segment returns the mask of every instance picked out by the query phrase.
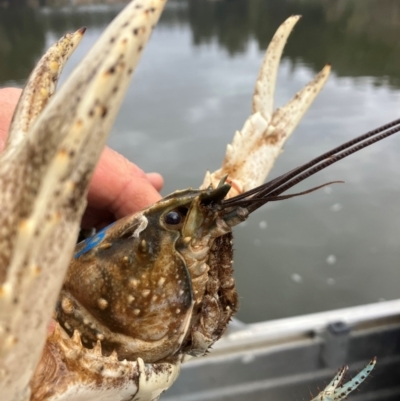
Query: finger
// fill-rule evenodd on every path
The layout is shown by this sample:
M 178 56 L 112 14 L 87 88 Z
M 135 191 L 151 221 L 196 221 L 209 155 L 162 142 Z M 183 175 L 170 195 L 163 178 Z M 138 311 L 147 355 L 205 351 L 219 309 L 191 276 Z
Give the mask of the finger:
M 18 101 L 21 94 L 21 89 L 15 88 L 5 88 L 0 90 L 0 152 L 3 150 L 14 111 Z
M 164 183 L 164 180 L 162 176 L 158 173 L 153 172 L 151 173 L 146 173 L 146 176 L 149 181 L 157 191 L 161 191 L 163 187 Z
M 89 206 L 87 207 L 82 219 L 82 228 L 93 228 L 100 229 L 107 226 L 116 220 L 116 216 L 108 210 L 103 208 L 99 208 L 98 204 L 91 202 Z M 160 174 L 156 173 L 147 173 L 146 177 L 150 183 L 157 191 L 161 190 L 164 183 L 164 180 Z M 133 212 L 128 204 L 127 215 Z M 118 216 L 121 217 L 125 216 L 124 210 L 122 210 Z M 136 197 L 138 196 L 134 195 Z
M 129 162 L 126 158 L 109 148 L 105 148 L 94 174 L 89 190 L 88 199 L 89 205 L 99 209 L 107 210 L 113 214 L 116 218 L 120 218 L 139 210 L 159 200 L 161 196 L 143 171 L 133 163 Z M 158 187 L 162 182 L 162 178 L 152 175 L 151 179 Z
M 49 336 L 54 330 L 56 326 L 57 322 L 53 319 L 52 318 L 48 326 L 48 330 L 47 332 Z

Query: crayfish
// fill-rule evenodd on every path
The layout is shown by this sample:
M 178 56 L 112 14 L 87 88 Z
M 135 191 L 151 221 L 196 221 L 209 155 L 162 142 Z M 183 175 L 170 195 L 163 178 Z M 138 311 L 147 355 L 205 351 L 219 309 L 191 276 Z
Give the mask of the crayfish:
M 281 25 L 268 48 L 255 89 L 252 114 L 228 147 L 222 168 L 212 174 L 208 173 L 201 188 L 177 191 L 146 209 L 118 221 L 81 243 L 74 249 L 90 178 L 120 105 L 136 64 L 165 4 L 166 0 L 135 0 L 130 3 L 112 23 L 62 88 L 54 95 L 56 82 L 64 64 L 82 37 L 84 29 L 65 36 L 46 53 L 29 78 L 14 116 L 8 142 L 0 162 L 0 194 L 2 202 L 0 249 L 0 377 L 1 399 L 5 401 L 36 400 L 153 400 L 170 387 L 178 375 L 181 363 L 189 357 L 202 356 L 222 336 L 239 305 L 232 266 L 232 228 L 247 219 L 250 214 L 268 202 L 279 201 L 311 192 L 327 184 L 298 193 L 284 194 L 294 185 L 343 158 L 400 130 L 398 120 L 352 140 L 264 184 L 265 178 L 286 141 L 326 81 L 330 70 L 329 64 L 284 107 L 273 112 L 273 97 L 278 66 L 285 42 L 299 17 L 293 16 Z M 348 384 L 341 385 L 346 368 L 341 369 L 330 384 L 314 400 L 326 401 L 343 399 L 363 381 L 375 365 L 373 361 Z M 46 337 L 47 326 L 55 304 L 57 325 L 53 333 Z

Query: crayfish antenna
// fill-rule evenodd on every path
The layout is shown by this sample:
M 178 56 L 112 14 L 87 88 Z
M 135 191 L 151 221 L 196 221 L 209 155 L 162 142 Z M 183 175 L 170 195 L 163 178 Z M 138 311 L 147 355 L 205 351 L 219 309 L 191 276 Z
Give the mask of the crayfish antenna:
M 221 205 L 224 209 L 239 206 L 246 208 L 249 213 L 254 211 L 268 202 L 273 201 L 278 201 L 298 196 L 307 194 L 328 185 L 335 183 L 341 183 L 344 181 L 337 181 L 329 182 L 299 193 L 284 195 L 280 195 L 297 184 L 320 171 L 360 150 L 386 138 L 399 132 L 400 130 L 400 118 L 391 122 L 357 137 L 321 155 L 305 164 L 286 173 L 266 183 L 242 193 L 238 195 L 222 201 Z

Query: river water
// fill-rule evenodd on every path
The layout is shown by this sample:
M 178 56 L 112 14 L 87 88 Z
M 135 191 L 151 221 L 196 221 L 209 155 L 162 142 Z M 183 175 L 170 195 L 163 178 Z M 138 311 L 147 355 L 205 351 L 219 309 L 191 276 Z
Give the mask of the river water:
M 227 144 L 249 115 L 253 88 L 265 49 L 276 28 L 291 14 L 303 14 L 302 18 L 288 42 L 281 65 L 276 93 L 276 106 L 282 106 L 328 62 L 332 63 L 332 74 L 325 88 L 287 144 L 270 177 L 276 176 L 359 134 L 399 117 L 400 113 L 400 3 L 392 0 L 341 0 L 330 2 L 291 0 L 171 0 L 145 52 L 108 143 L 147 171 L 160 171 L 165 177 L 164 194 L 201 183 L 206 169 L 214 170 L 219 167 Z M 235 231 L 235 269 L 241 304 L 240 319 L 251 322 L 392 299 L 400 295 L 400 134 L 356 154 L 301 184 L 294 190 L 298 191 L 332 180 L 345 180 L 346 184 L 332 186 L 303 197 L 266 205 Z M 66 32 L 84 25 L 88 28 L 83 41 L 65 69 L 64 77 L 69 74 L 121 7 L 117 6 L 95 5 L 78 7 L 23 9 L 0 9 L 0 86 L 22 86 L 34 64 L 46 48 Z

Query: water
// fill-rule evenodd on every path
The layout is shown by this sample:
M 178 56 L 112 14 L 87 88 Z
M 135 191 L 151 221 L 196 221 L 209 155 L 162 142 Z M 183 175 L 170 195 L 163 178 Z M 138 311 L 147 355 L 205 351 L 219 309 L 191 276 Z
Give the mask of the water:
M 332 63 L 333 73 L 324 90 L 289 141 L 271 176 L 276 176 L 361 133 L 398 117 L 400 105 L 400 52 L 398 39 L 400 32 L 400 2 L 385 0 L 320 2 L 295 0 L 223 0 L 216 2 L 201 0 L 171 0 L 147 48 L 114 128 L 109 144 L 146 170 L 162 172 L 166 182 L 164 194 L 186 187 L 199 185 L 206 169 L 218 169 L 227 143 L 249 115 L 252 92 L 264 51 L 277 26 L 289 15 L 301 13 L 303 17 L 289 40 L 280 69 L 275 104 L 281 106 L 327 62 Z M 295 190 L 300 190 L 332 180 L 345 180 L 346 184 L 333 186 L 301 198 L 269 204 L 236 229 L 235 266 L 241 305 L 240 319 L 249 322 L 295 315 L 397 298 L 399 294 L 400 226 L 400 135 L 362 151 L 310 179 Z M 0 9 L 0 86 L 21 86 L 44 49 L 66 32 L 86 25 L 88 30 L 82 43 L 65 69 L 66 76 L 85 54 L 121 6 L 97 6 L 30 9 Z

